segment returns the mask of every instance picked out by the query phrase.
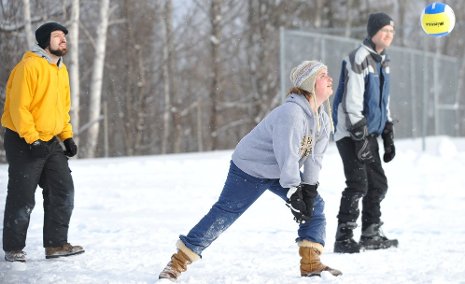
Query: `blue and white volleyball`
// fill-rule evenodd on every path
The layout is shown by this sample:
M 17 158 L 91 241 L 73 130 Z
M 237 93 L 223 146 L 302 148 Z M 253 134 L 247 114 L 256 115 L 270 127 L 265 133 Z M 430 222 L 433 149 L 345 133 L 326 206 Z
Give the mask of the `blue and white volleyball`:
M 449 5 L 439 2 L 434 2 L 425 7 L 422 12 L 421 17 L 421 26 L 423 30 L 426 34 L 431 36 L 440 37 L 448 35 L 454 28 L 456 20 L 455 15 L 453 9 Z

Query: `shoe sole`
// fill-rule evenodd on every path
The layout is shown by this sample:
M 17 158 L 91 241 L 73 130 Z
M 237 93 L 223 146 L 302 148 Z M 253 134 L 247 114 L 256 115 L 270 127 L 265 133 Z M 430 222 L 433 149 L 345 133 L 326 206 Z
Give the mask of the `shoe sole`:
M 315 272 L 313 273 L 306 274 L 304 275 L 300 275 L 303 277 L 321 277 L 321 273 L 319 272 Z
M 321 273 L 323 272 L 327 272 L 331 274 L 333 276 L 337 277 L 343 274 L 342 273 L 342 272 L 336 269 L 330 268 L 331 267 L 326 267 L 325 269 L 320 272 L 311 272 L 307 274 L 301 274 L 302 277 L 321 277 Z
M 363 246 L 363 249 L 366 250 L 378 250 L 382 249 L 397 248 L 397 246 L 391 245 L 375 246 L 377 245 L 372 246 L 368 245 L 369 246 Z
M 27 261 L 25 260 L 10 260 L 5 258 L 5 261 L 13 263 L 16 262 L 24 263 Z
M 360 253 L 361 249 L 360 251 L 335 251 L 337 250 L 333 251 L 334 253 L 343 254 L 353 254 Z
M 72 253 L 59 255 L 48 255 L 44 258 L 48 259 L 52 259 L 56 258 L 65 257 L 81 254 L 85 252 L 85 250 L 83 250 L 81 251 L 76 252 Z
M 389 244 L 377 245 L 360 245 L 366 250 L 374 250 L 383 249 L 396 248 L 398 247 L 398 243 L 387 243 Z
M 349 254 L 356 253 L 360 253 L 360 252 L 362 248 L 360 246 L 359 250 L 353 249 L 352 250 L 346 249 L 342 249 L 335 247 L 333 250 L 334 253 L 351 253 Z

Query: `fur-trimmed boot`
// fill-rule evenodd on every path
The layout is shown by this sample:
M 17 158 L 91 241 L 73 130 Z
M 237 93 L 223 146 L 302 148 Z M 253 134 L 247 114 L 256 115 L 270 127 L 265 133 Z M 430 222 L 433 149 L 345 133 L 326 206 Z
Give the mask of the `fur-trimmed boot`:
M 323 251 L 323 247 L 321 244 L 313 242 L 306 240 L 298 242 L 299 250 L 299 254 L 301 257 L 300 266 L 301 276 L 304 277 L 321 276 L 322 271 L 326 271 L 330 273 L 334 276 L 342 275 L 342 272 L 338 270 L 325 265 L 320 262 L 320 256 Z
M 178 249 L 176 253 L 172 255 L 171 259 L 169 262 L 160 274 L 158 279 L 168 279 L 175 282 L 183 271 L 184 273 L 187 269 L 187 265 L 188 265 L 197 260 L 201 257 L 187 247 L 181 240 L 178 240 L 176 244 L 177 249 Z

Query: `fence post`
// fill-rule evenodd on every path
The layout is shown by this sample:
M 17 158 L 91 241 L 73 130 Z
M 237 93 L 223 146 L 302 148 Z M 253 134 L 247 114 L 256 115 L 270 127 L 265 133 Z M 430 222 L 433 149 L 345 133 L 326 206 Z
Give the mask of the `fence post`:
M 286 79 L 285 70 L 286 66 L 285 65 L 285 48 L 284 29 L 283 27 L 280 27 L 280 84 L 281 102 L 284 102 L 285 96 L 286 96 L 285 91 L 286 93 L 285 86 L 285 77 Z

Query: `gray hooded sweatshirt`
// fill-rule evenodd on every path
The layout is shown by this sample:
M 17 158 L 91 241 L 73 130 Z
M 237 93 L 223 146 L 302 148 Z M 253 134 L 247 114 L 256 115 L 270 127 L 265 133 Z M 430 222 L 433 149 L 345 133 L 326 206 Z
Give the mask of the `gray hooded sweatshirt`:
M 319 112 L 317 116 L 311 111 L 310 104 L 304 96 L 291 94 L 282 105 L 273 110 L 249 133 L 241 139 L 232 155 L 232 160 L 236 166 L 246 173 L 257 178 L 270 179 L 279 179 L 280 185 L 284 188 L 295 187 L 302 183 L 309 184 L 316 184 L 319 179 L 319 173 L 321 169 L 323 155 L 328 145 L 330 136 L 330 119 L 323 106 L 319 108 Z M 302 178 L 300 171 L 303 166 Z

